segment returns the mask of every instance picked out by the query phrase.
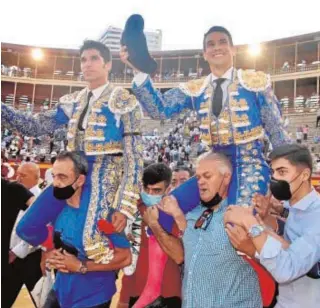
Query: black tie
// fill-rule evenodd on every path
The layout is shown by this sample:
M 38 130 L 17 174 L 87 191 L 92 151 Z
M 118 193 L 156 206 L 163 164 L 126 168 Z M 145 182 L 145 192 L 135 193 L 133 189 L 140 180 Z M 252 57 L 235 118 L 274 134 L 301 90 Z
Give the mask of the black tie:
M 212 110 L 213 114 L 217 117 L 219 116 L 222 108 L 223 96 L 223 91 L 221 87 L 221 84 L 227 79 L 223 78 L 219 78 L 218 80 L 217 78 L 214 82 L 216 85 L 212 99 Z
M 93 94 L 90 90 L 87 97 L 87 102 L 85 108 L 84 107 L 83 111 L 80 116 L 78 124 L 78 128 L 81 132 L 82 131 L 84 130 L 83 125 L 83 123 L 85 116 L 87 113 L 89 107 L 89 103 L 91 98 Z

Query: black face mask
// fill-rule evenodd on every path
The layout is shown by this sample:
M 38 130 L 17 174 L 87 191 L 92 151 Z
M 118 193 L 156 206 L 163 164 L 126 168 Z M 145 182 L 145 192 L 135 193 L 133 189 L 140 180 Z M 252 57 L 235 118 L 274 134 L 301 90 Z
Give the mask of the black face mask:
M 278 200 L 283 201 L 287 201 L 291 199 L 293 194 L 298 191 L 303 183 L 302 181 L 301 185 L 294 191 L 296 192 L 291 193 L 290 187 L 290 183 L 293 183 L 301 174 L 301 173 L 290 182 L 288 182 L 284 180 L 278 180 L 273 177 L 271 178 L 270 185 L 270 189 L 273 196 Z
M 76 190 L 77 189 L 74 189 L 72 185 L 76 182 L 78 178 L 73 182 L 73 183 L 67 186 L 61 188 L 59 187 L 53 186 L 53 194 L 56 199 L 61 200 L 66 200 L 72 197 L 74 194 Z
M 218 192 L 217 192 L 215 196 L 209 201 L 207 201 L 207 202 L 200 199 L 202 205 L 207 208 L 211 208 L 215 206 L 221 202 L 222 201 L 222 197 L 220 196 Z

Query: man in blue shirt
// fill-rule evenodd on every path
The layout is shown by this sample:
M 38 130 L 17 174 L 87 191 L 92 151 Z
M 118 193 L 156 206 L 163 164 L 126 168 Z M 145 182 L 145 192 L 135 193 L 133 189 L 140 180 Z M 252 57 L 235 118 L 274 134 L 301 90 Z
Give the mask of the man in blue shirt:
M 63 152 L 58 155 L 52 169 L 53 186 L 48 187 L 55 197 L 65 201 L 65 205 L 55 221 L 51 221 L 54 225 L 54 235 L 55 249 L 49 252 L 46 257 L 47 267 L 58 270 L 54 287 L 48 297 L 45 307 L 79 308 L 88 307 L 102 308 L 109 307 L 112 297 L 116 291 L 115 281 L 116 277 L 115 271 L 126 266 L 131 263 L 131 256 L 129 244 L 124 235 L 116 234 L 107 234 L 99 230 L 97 222 L 98 236 L 107 237 L 114 247 L 114 252 L 110 251 L 109 264 L 96 263 L 88 259 L 83 244 L 83 238 L 86 232 L 85 223 L 89 206 L 85 199 L 91 198 L 89 193 L 90 185 L 86 181 L 86 177 L 90 175 L 90 169 L 84 156 L 75 152 Z M 32 229 L 32 224 L 30 220 L 20 222 L 19 231 L 19 236 L 27 241 L 31 239 Z M 36 241 L 36 237 L 42 238 L 41 229 L 37 229 L 39 234 L 33 234 L 32 241 Z M 113 211 L 109 211 L 110 219 Z M 50 206 L 56 206 L 53 202 Z M 38 215 L 44 215 L 41 211 Z
M 232 228 L 228 222 L 241 226 L 251 239 L 250 243 L 261 264 L 268 270 L 279 283 L 279 292 L 277 308 L 296 308 L 305 307 L 312 308 L 319 307 L 320 299 L 320 278 L 319 267 L 317 263 L 320 259 L 320 196 L 311 185 L 312 165 L 312 156 L 306 147 L 296 144 L 277 147 L 270 155 L 273 174 L 270 185 L 271 192 L 276 199 L 284 201 L 284 207 L 290 211 L 285 224 L 284 234 L 283 238 L 270 231 L 259 218 L 254 216 L 251 208 L 230 207 L 225 216 L 225 223 L 232 242 L 237 241 L 237 232 L 232 232 Z M 264 202 L 268 202 L 266 197 Z
M 181 240 L 167 233 L 159 223 L 158 219 L 159 215 L 157 207 L 148 207 L 149 225 L 160 244 L 167 248 L 166 253 L 178 263 L 184 263 L 184 273 L 182 294 L 183 308 L 229 308 L 233 307 L 242 308 L 257 308 L 262 307 L 262 303 L 258 279 L 254 270 L 237 252 L 232 246 L 229 240 L 223 224 L 223 216 L 228 206 L 227 193 L 231 179 L 232 167 L 228 159 L 222 153 L 210 153 L 200 157 L 196 169 L 196 176 L 199 188 L 201 203 L 193 210 L 186 215 L 187 225 Z M 177 202 L 166 202 L 157 206 L 170 215 L 175 216 L 177 209 Z

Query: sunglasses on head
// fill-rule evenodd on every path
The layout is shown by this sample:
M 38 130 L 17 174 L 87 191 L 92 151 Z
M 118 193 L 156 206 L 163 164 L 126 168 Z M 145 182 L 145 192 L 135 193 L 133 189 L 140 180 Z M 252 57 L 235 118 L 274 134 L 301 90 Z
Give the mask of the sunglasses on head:
M 213 210 L 211 209 L 206 209 L 197 220 L 194 227 L 196 229 L 201 229 L 206 230 L 210 223 L 211 222 Z

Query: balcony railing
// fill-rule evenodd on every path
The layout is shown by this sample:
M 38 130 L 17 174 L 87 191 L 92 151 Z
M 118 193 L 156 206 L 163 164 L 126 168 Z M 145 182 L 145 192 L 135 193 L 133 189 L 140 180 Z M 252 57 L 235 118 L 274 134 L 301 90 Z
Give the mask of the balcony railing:
M 37 73 L 33 70 L 28 71 L 26 72 L 20 69 L 18 69 L 5 72 L 1 72 L 1 76 L 7 76 L 13 78 L 35 79 L 39 79 L 73 81 L 84 82 L 83 76 L 80 74 L 63 74 L 65 73 L 57 74 L 47 74 Z M 320 63 L 315 63 L 317 64 L 313 64 L 302 66 L 293 67 L 285 68 L 280 68 L 267 70 L 266 72 L 273 76 L 278 75 L 290 74 L 293 73 L 311 71 L 320 70 Z M 199 78 L 206 77 L 203 75 L 198 75 L 194 73 L 187 76 L 184 76 L 183 74 L 167 76 L 161 76 L 157 75 L 153 78 L 154 82 L 159 83 L 177 83 L 184 82 L 192 80 Z M 109 77 L 110 81 L 115 83 L 122 84 L 127 84 L 132 82 L 133 76 L 129 75 L 115 76 L 111 74 Z
M 280 68 L 267 70 L 267 73 L 271 75 L 279 75 L 293 73 L 300 72 L 317 70 L 320 69 L 320 62 L 318 63 L 306 65 L 297 65 L 296 67 Z
M 317 110 L 315 107 L 305 107 L 303 108 L 298 108 L 300 109 L 294 108 L 284 108 L 282 109 L 282 113 L 286 115 L 301 114 L 299 115 L 311 113 L 312 114 L 316 114 Z M 320 105 L 317 107 L 320 108 Z

